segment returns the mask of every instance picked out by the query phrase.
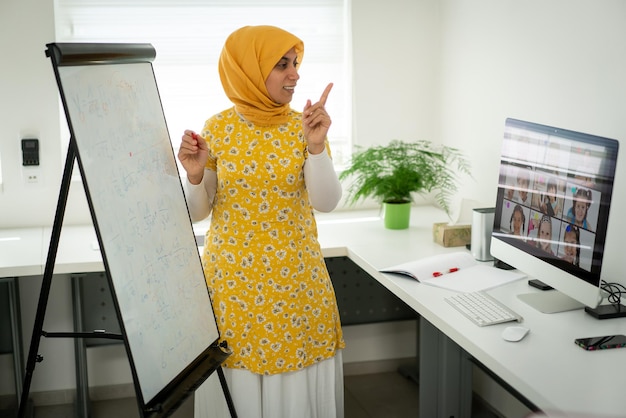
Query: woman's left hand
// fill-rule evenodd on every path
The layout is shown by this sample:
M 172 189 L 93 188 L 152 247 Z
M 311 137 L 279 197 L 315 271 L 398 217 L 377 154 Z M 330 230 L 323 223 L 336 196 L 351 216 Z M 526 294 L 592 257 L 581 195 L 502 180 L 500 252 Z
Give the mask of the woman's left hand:
M 303 111 L 303 129 L 309 153 L 312 154 L 319 154 L 324 150 L 326 137 L 332 121 L 325 109 L 325 104 L 334 83 L 329 83 L 318 102 L 312 105 L 310 99 L 308 99 Z

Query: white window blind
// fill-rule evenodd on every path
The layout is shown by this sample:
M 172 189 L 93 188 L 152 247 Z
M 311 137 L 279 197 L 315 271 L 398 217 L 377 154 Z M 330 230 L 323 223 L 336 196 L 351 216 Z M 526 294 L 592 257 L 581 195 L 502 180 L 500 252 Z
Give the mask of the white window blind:
M 317 101 L 329 81 L 335 83 L 326 106 L 333 120 L 329 136 L 335 164 L 340 167 L 349 157 L 351 145 L 351 99 L 349 47 L 349 29 L 346 0 L 273 0 L 261 2 L 252 0 L 55 0 L 56 42 L 115 42 L 150 43 L 156 48 L 156 56 L 153 65 L 173 147 L 177 150 L 183 130 L 192 129 L 199 131 L 210 116 L 232 106 L 223 92 L 216 65 L 226 37 L 239 27 L 247 25 L 274 25 L 289 31 L 304 40 L 305 51 L 297 90 L 291 105 L 295 109 L 301 111 L 307 99 Z

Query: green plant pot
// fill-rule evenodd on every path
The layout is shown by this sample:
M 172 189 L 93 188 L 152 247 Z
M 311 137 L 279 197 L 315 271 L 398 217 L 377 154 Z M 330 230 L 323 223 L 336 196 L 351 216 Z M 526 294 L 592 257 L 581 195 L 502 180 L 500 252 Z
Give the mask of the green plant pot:
M 383 218 L 385 227 L 389 229 L 407 229 L 409 225 L 411 206 L 411 202 L 395 203 L 387 202 L 383 202 Z

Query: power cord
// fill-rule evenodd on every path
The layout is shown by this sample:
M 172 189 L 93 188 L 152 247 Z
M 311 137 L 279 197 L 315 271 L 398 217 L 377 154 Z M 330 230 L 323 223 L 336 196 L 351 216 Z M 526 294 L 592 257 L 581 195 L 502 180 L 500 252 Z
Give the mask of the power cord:
M 621 303 L 621 298 L 622 294 L 626 293 L 626 287 L 619 283 L 612 283 L 601 280 L 601 289 L 608 293 L 607 300 L 609 303 L 616 305 Z
M 608 293 L 607 300 L 610 304 L 600 305 L 595 308 L 585 307 L 585 312 L 586 312 L 598 319 L 606 319 L 622 317 L 626 317 L 626 306 L 621 305 L 621 295 L 626 292 L 626 287 L 618 283 L 612 283 L 601 280 L 600 287 L 602 290 Z

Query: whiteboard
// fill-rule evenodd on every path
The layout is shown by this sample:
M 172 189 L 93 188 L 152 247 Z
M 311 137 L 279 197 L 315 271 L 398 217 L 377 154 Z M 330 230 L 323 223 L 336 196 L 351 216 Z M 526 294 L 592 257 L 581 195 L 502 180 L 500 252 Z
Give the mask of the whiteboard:
M 76 145 L 79 165 L 100 243 L 104 263 L 112 282 L 112 293 L 117 302 L 132 367 L 138 381 L 145 404 L 169 384 L 219 337 L 200 258 L 163 112 L 151 62 L 63 66 L 58 68 L 59 84 L 72 134 Z

